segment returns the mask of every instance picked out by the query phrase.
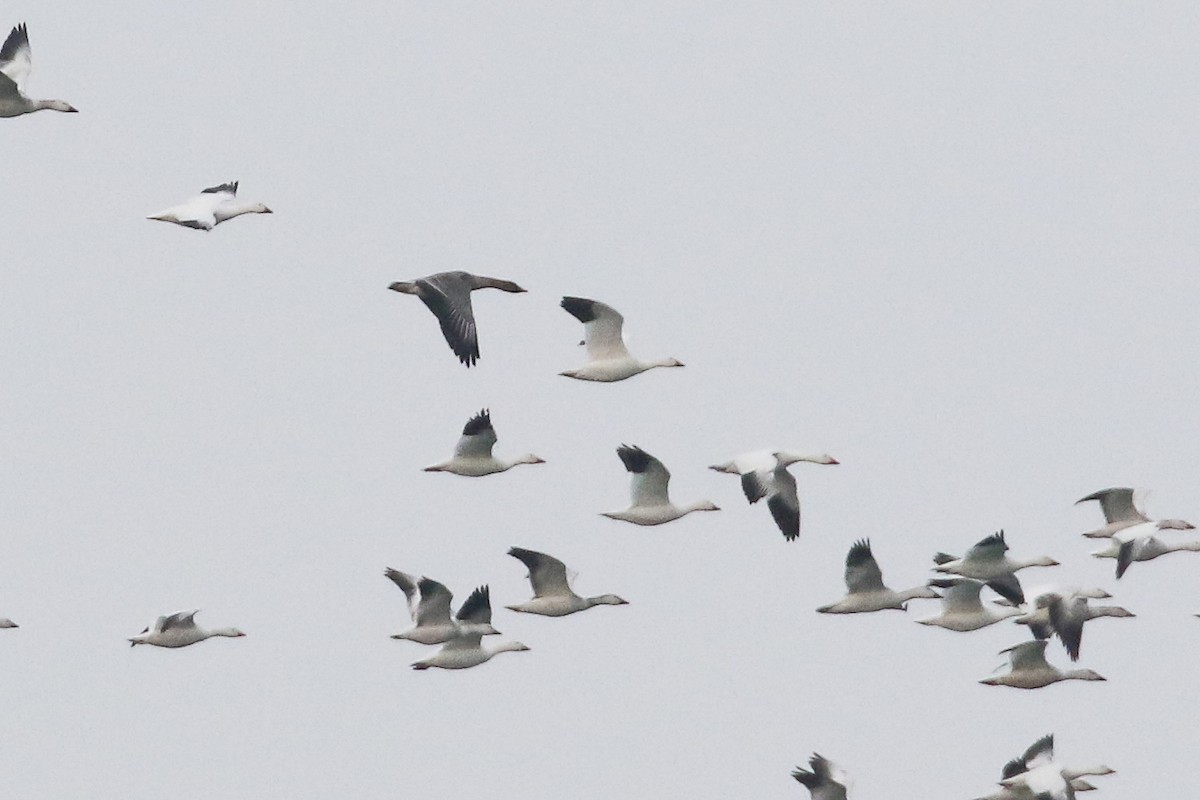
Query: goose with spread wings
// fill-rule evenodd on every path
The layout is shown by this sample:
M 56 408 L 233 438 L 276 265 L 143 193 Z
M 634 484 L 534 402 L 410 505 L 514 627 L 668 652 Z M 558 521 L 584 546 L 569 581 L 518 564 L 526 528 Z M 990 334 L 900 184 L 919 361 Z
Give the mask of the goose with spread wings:
M 170 648 L 178 648 L 188 646 L 212 637 L 244 637 L 244 633 L 238 629 L 229 627 L 212 629 L 204 629 L 197 625 L 194 620 L 197 610 L 179 612 L 166 616 L 161 616 L 139 634 L 130 638 L 131 647 L 141 644 Z
M 1045 657 L 1047 640 L 1033 640 L 1024 642 L 1001 651 L 1001 654 L 1008 654 L 1010 658 L 1010 671 L 1001 675 L 980 680 L 981 684 L 1007 686 L 1024 689 L 1038 689 L 1064 680 L 1104 681 L 1106 679 L 1091 669 L 1062 671 L 1049 664 Z
M 786 467 L 796 463 L 807 462 L 824 465 L 839 465 L 838 461 L 828 454 L 809 455 L 787 451 L 761 451 L 745 454 L 725 463 L 709 466 L 712 470 L 740 476 L 744 493 L 749 503 L 754 504 L 764 498 L 777 526 L 787 541 L 794 541 L 800 534 L 801 514 L 797 483 Z
M 711 501 L 703 500 L 681 507 L 671 504 L 668 493 L 670 474 L 661 461 L 640 448 L 622 444 L 617 450 L 617 454 L 631 476 L 631 506 L 623 511 L 603 512 L 603 516 L 644 526 L 658 525 L 675 520 L 695 511 L 714 511 L 721 510 Z
M 407 640 L 427 645 L 442 644 L 463 636 L 480 636 L 500 633 L 491 625 L 492 615 L 489 586 L 483 586 L 474 590 L 452 619 L 451 614 L 452 594 L 444 584 L 425 577 L 419 578 L 388 567 L 384 575 L 404 592 L 414 627 L 407 631 L 392 635 L 392 639 Z
M 476 289 L 493 288 L 510 293 L 525 293 L 525 289 L 508 280 L 476 275 L 463 271 L 449 271 L 431 275 L 411 281 L 395 281 L 387 287 L 392 291 L 417 296 L 437 318 L 446 342 L 462 364 L 469 368 L 476 363 L 480 355 L 476 325 L 472 304 L 471 293 Z
M 578 369 L 563 371 L 560 375 L 586 381 L 605 382 L 621 381 L 656 367 L 683 367 L 682 363 L 673 357 L 644 362 L 631 355 L 627 349 L 622 336 L 623 316 L 612 307 L 598 301 L 584 298 L 567 296 L 562 298 L 561 307 L 585 325 L 584 331 L 588 363 Z
M 468 477 L 479 477 L 506 471 L 514 466 L 521 464 L 543 464 L 544 460 L 535 455 L 528 453 L 511 460 L 493 457 L 493 448 L 498 439 L 492 424 L 489 410 L 483 409 L 466 423 L 451 459 L 447 461 L 424 468 L 425 472 L 445 472 Z
M 0 48 L 0 117 L 14 117 L 42 110 L 52 110 L 74 114 L 78 110 L 62 100 L 52 100 L 32 99 L 24 94 L 24 84 L 32 68 L 31 52 L 26 25 L 22 23 L 14 27 Z
M 1015 572 L 1033 566 L 1058 566 L 1059 562 L 1047 556 L 1041 556 L 1025 559 L 1012 559 L 1007 556 L 1008 547 L 1005 540 L 1005 534 L 1002 530 L 983 539 L 970 548 L 962 558 L 944 553 L 937 553 L 934 557 L 934 570 L 942 573 L 953 574 L 984 581 L 997 592 L 1015 604 L 1023 604 L 1025 599 Z
M 942 596 L 928 586 L 922 586 L 900 592 L 888 588 L 883 582 L 881 570 L 872 552 L 869 540 L 863 539 L 853 544 L 846 556 L 844 578 L 849 593 L 843 599 L 817 609 L 818 612 L 841 614 L 871 612 L 888 609 L 905 610 L 907 601 L 918 598 L 936 599 Z
M 599 605 L 624 605 L 628 602 L 613 593 L 590 597 L 580 596 L 572 589 L 567 569 L 563 561 L 543 553 L 513 546 L 507 554 L 523 562 L 529 571 L 528 576 L 535 596 L 528 601 L 505 607 L 513 611 L 551 616 L 564 616 Z
M 1077 501 L 1076 505 L 1094 501 L 1099 503 L 1106 523 L 1104 527 L 1081 534 L 1088 538 L 1109 538 L 1126 529 L 1154 521 L 1137 508 L 1134 502 L 1134 489 L 1127 487 L 1114 487 L 1095 492 Z M 1191 523 L 1177 519 L 1164 519 L 1156 522 L 1155 530 L 1189 530 L 1195 528 Z
M 236 198 L 239 185 L 239 181 L 233 181 L 204 189 L 201 193 L 184 203 L 150 215 L 146 219 L 167 222 L 197 230 L 210 231 L 219 224 L 245 214 L 273 214 L 272 210 L 262 203 L 237 203 Z

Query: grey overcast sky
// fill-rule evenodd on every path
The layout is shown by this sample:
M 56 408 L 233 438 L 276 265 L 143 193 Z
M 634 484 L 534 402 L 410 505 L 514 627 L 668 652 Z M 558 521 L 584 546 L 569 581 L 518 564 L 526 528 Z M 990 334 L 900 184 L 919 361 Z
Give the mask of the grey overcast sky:
M 1194 788 L 1200 554 L 1135 565 L 1119 583 L 1079 533 L 1098 526 L 1099 510 L 1071 503 L 1107 485 L 1144 488 L 1149 514 L 1200 521 L 1198 128 L 1200 4 L 1180 3 L 699 3 L 695 2 L 103 3 L 7 1 L 0 29 L 27 21 L 34 55 L 31 95 L 65 99 L 81 110 L 0 120 L 0 251 L 5 279 L 0 298 L 0 612 L 23 626 L 0 634 L 0 795 L 91 800 L 452 797 L 521 798 L 787 798 L 805 795 L 788 773 L 815 749 L 853 773 L 858 799 L 972 798 L 989 792 L 1003 762 L 1049 731 L 1068 762 L 1106 762 L 1120 774 L 1097 782 L 1105 800 L 1183 797 Z M 958 552 L 1002 527 L 1016 556 L 1051 554 L 1064 564 L 1025 579 L 1105 586 L 1139 617 L 1089 625 L 1080 662 L 1109 678 L 1027 692 L 978 685 L 1025 631 L 1007 623 L 965 636 L 913 624 L 937 607 L 833 619 L 813 612 L 841 595 L 843 555 L 855 539 L 869 536 L 888 582 L 897 589 L 923 583 L 934 551 Z M 400 593 L 381 575 L 385 565 L 440 579 L 463 600 L 474 585 L 490 583 L 499 630 L 533 648 L 460 673 L 409 670 L 429 649 L 387 638 L 408 625 Z M 476 296 L 482 360 L 463 370 L 420 301 L 385 290 L 389 283 L 451 268 L 510 278 L 530 292 Z M 795 466 L 805 513 L 800 541 L 785 544 L 763 508 L 747 508 L 735 479 L 704 468 L 760 446 L 833 453 L 841 467 Z M 564 293 L 597 298 L 623 311 L 633 352 L 687 363 L 608 386 L 558 377 L 582 361 L 581 325 L 556 306 Z M 647 530 L 598 516 L 627 504 L 628 480 L 613 450 L 622 441 L 642 446 L 671 468 L 675 500 L 712 499 L 725 509 Z M 578 571 L 581 593 L 620 593 L 632 604 L 551 620 L 503 611 L 529 593 L 513 544 L 553 553 Z M 447 456 L 470 414 L 490 407 L 502 454 L 537 453 L 549 463 L 475 481 L 419 471 Z M 143 219 L 207 186 L 233 179 L 277 213 L 238 219 L 207 234 Z M 187 608 L 249 634 L 173 652 L 125 642 L 159 614 Z

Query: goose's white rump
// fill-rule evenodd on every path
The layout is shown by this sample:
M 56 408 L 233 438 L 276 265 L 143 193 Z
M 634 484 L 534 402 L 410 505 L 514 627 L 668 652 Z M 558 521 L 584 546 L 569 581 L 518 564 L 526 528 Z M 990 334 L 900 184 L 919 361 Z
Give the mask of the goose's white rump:
M 188 646 L 212 637 L 241 637 L 246 635 L 236 628 L 203 629 L 195 623 L 194 618 L 198 610 L 176 612 L 170 616 L 159 616 L 152 626 L 147 627 L 139 634 L 130 638 L 131 647 L 141 644 L 151 645 L 168 648 L 178 648 Z
M 42 110 L 55 110 L 61 112 L 74 113 L 78 110 L 62 100 L 39 100 L 31 99 L 24 94 L 24 84 L 32 68 L 31 52 L 26 25 L 22 23 L 14 27 L 0 48 L 0 117 L 14 117 Z
M 261 203 L 239 204 L 235 202 L 239 181 L 233 181 L 223 184 L 207 188 L 195 197 L 184 203 L 150 215 L 146 219 L 167 222 L 198 230 L 211 231 L 216 225 L 241 215 L 250 213 L 263 214 L 273 214 L 272 210 Z
M 568 296 L 562 298 L 561 307 L 584 324 L 588 363 L 578 369 L 561 372 L 560 375 L 581 380 L 600 382 L 614 382 L 623 380 L 655 367 L 683 367 L 682 363 L 672 357 L 649 362 L 640 361 L 628 352 L 622 337 L 623 317 L 612 307 L 594 300 Z

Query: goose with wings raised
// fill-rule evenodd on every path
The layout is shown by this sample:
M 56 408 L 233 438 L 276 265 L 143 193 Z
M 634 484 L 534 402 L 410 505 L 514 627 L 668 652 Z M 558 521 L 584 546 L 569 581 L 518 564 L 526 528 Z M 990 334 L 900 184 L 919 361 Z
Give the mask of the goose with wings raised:
M 496 433 L 492 425 L 489 411 L 485 408 L 469 420 L 464 427 L 453 456 L 450 460 L 424 468 L 428 472 L 445 472 L 468 477 L 478 477 L 503 472 L 519 464 L 541 464 L 545 461 L 533 454 L 528 453 L 511 460 L 499 459 L 493 456 L 493 448 L 497 441 Z
M 417 296 L 437 318 L 445 340 L 462 364 L 469 368 L 474 365 L 480 356 L 476 324 L 473 312 L 471 293 L 476 289 L 493 288 L 510 293 L 525 293 L 525 289 L 511 281 L 472 274 L 464 271 L 450 271 L 434 274 L 408 282 L 404 281 L 393 282 L 388 288 L 396 292 Z
M 572 589 L 567 569 L 563 561 L 543 553 L 513 546 L 507 554 L 523 562 L 529 571 L 528 576 L 535 596 L 528 601 L 505 607 L 513 611 L 552 616 L 564 616 L 599 605 L 622 605 L 628 602 L 614 594 L 606 594 L 590 597 L 580 596 Z
M 1045 658 L 1046 640 L 1033 640 L 1024 642 L 1001 651 L 1001 654 L 1008 654 L 1010 658 L 1010 671 L 1004 674 L 980 680 L 981 684 L 1007 686 L 1024 689 L 1036 689 L 1058 682 L 1068 680 L 1103 681 L 1107 679 L 1090 669 L 1062 671 L 1049 664 Z
M 1025 559 L 1012 559 L 1007 556 L 1008 547 L 1005 541 L 1005 534 L 1003 530 L 985 538 L 969 549 L 962 559 L 945 553 L 937 553 L 934 558 L 935 563 L 934 570 L 942 573 L 953 574 L 984 581 L 1005 598 L 1018 605 L 1025 602 L 1024 595 L 1015 574 L 1019 570 L 1034 566 L 1058 566 L 1059 562 L 1047 556 L 1042 556 Z
M 198 195 L 186 202 L 148 216 L 149 220 L 163 221 L 198 230 L 210 231 L 218 224 L 245 214 L 273 214 L 272 210 L 262 203 L 236 203 L 239 181 L 233 181 L 205 189 Z
M 929 587 L 943 590 L 942 599 L 942 613 L 938 616 L 916 620 L 921 624 L 939 627 L 958 632 L 969 632 L 989 626 L 1009 617 L 1014 617 L 1022 613 L 1020 609 L 1013 607 L 992 609 L 983 605 L 980 599 L 980 593 L 985 584 L 981 581 L 968 578 L 954 577 L 942 579 L 935 579 L 928 582 Z
M 158 617 L 154 624 L 146 628 L 139 634 L 130 638 L 131 647 L 141 644 L 170 648 L 178 648 L 188 646 L 212 637 L 241 637 L 246 635 L 241 631 L 230 627 L 211 629 L 203 629 L 195 623 L 194 617 L 199 611 L 181 611 L 171 615 Z
M 594 300 L 568 296 L 562 298 L 561 307 L 584 324 L 588 363 L 578 369 L 563 371 L 560 375 L 581 380 L 600 382 L 614 382 L 623 380 L 656 367 L 683 367 L 682 363 L 671 357 L 645 363 L 631 355 L 627 349 L 622 336 L 623 316 L 610 306 Z
M 24 94 L 24 84 L 32 68 L 31 52 L 26 25 L 22 23 L 14 27 L 0 48 L 0 117 L 14 117 L 42 110 L 52 110 L 74 114 L 78 110 L 62 100 L 46 100 L 32 99 Z
M 869 540 L 863 539 L 854 543 L 848 552 L 845 563 L 845 580 L 848 590 L 846 597 L 832 604 L 817 608 L 818 612 L 839 614 L 871 612 L 889 609 L 905 610 L 908 600 L 919 598 L 937 599 L 941 596 L 929 586 L 922 586 L 900 592 L 888 588 L 883 582 L 881 571 L 871 549 Z
M 603 512 L 603 516 L 644 526 L 657 525 L 672 521 L 695 511 L 716 511 L 720 509 L 710 501 L 704 500 L 680 507 L 671 503 L 668 493 L 670 474 L 661 461 L 635 446 L 621 445 L 617 450 L 618 455 L 631 477 L 631 506 L 623 511 Z
M 414 627 L 407 631 L 390 636 L 394 639 L 407 640 L 428 645 L 441 644 L 463 636 L 480 636 L 500 633 L 491 625 L 492 615 L 489 586 L 483 586 L 474 590 L 452 619 L 451 614 L 452 594 L 443 583 L 424 577 L 417 579 L 413 576 L 388 567 L 384 574 L 405 594 Z

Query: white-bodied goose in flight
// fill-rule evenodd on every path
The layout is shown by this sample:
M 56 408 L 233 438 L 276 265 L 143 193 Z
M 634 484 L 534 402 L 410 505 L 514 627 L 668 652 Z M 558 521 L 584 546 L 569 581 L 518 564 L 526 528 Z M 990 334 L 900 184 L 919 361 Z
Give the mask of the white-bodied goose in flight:
M 0 629 L 16 628 L 20 627 L 16 623 L 9 619 L 8 618 L 0 617 Z
M 818 612 L 839 614 L 871 612 L 889 609 L 905 610 L 908 600 L 919 598 L 935 599 L 942 596 L 926 585 L 900 592 L 888 588 L 883 583 L 881 571 L 872 553 L 869 540 L 864 539 L 853 544 L 846 557 L 844 578 L 848 589 L 848 595 L 835 603 L 818 608 Z
M 1001 675 L 980 680 L 981 684 L 1007 686 L 1024 689 L 1036 689 L 1058 682 L 1068 680 L 1102 681 L 1107 680 L 1094 671 L 1089 669 L 1062 671 L 1050 665 L 1045 658 L 1046 640 L 1034 640 L 1023 642 L 1000 652 L 1009 654 L 1011 665 L 1010 672 Z
M 461 607 L 454 619 L 451 619 L 452 594 L 444 584 L 424 577 L 418 580 L 414 576 L 387 567 L 384 574 L 403 591 L 406 597 L 410 614 L 415 625 L 412 629 L 399 634 L 391 635 L 393 639 L 408 640 L 427 645 L 440 644 L 468 635 L 480 636 L 499 633 L 491 624 L 492 613 L 489 588 L 485 586 L 475 589 Z M 419 602 L 414 603 L 419 591 Z
M 154 624 L 139 634 L 130 638 L 131 647 L 141 644 L 170 648 L 178 648 L 188 646 L 212 637 L 241 637 L 246 635 L 236 628 L 203 629 L 196 625 L 194 618 L 197 610 L 177 612 L 171 615 L 158 617 Z
M 511 610 L 548 616 L 564 616 L 602 604 L 615 605 L 628 604 L 625 600 L 611 593 L 592 597 L 583 597 L 575 593 L 571 587 L 565 563 L 544 553 L 516 547 L 512 547 L 507 554 L 520 560 L 530 570 L 528 575 L 534 594 L 533 599 L 505 607 Z
M 611 382 L 623 380 L 655 367 L 683 367 L 682 363 L 672 357 L 649 362 L 640 361 L 628 352 L 622 337 L 623 316 L 611 307 L 595 300 L 569 296 L 562 299 L 561 307 L 584 324 L 588 363 L 578 369 L 563 371 L 560 375 L 586 381 Z
M 31 70 L 31 53 L 26 26 L 22 23 L 14 27 L 0 48 L 0 117 L 14 117 L 42 110 L 55 110 L 61 112 L 74 113 L 78 110 L 62 100 L 32 100 L 24 94 L 24 83 Z
M 1081 782 L 1083 787 L 1092 788 L 1090 784 L 1081 781 L 1083 776 L 1101 776 L 1114 774 L 1115 770 L 1103 765 L 1080 768 L 1069 767 L 1054 759 L 1054 738 L 1052 734 L 1043 737 L 1028 748 L 1021 758 L 1010 761 L 1005 767 L 1001 785 L 1018 793 L 1015 797 L 1033 800 L 1074 800 L 1076 791 L 1084 790 L 1076 782 Z
M 846 800 L 850 782 L 848 775 L 842 768 L 815 752 L 809 760 L 809 770 L 797 766 L 792 773 L 792 777 L 808 789 L 812 800 Z
M 980 593 L 985 583 L 969 578 L 955 577 L 929 581 L 929 586 L 945 590 L 942 596 L 943 611 L 939 616 L 916 620 L 922 624 L 939 627 L 958 632 L 969 632 L 989 626 L 1007 618 L 1017 616 L 1023 612 L 1014 607 L 999 609 L 984 606 L 980 599 Z
M 807 455 L 788 451 L 762 452 L 743 454 L 729 462 L 709 466 L 712 470 L 741 476 L 743 491 L 749 503 L 754 504 L 765 497 L 773 519 L 786 540 L 792 541 L 799 537 L 801 518 L 799 500 L 796 481 L 786 467 L 802 461 L 826 465 L 838 465 L 838 461 L 827 454 Z
M 621 445 L 616 451 L 631 476 L 631 506 L 626 511 L 604 512 L 602 516 L 646 526 L 656 525 L 672 521 L 695 511 L 716 511 L 720 509 L 710 501 L 699 501 L 683 507 L 674 506 L 667 495 L 670 474 L 661 461 L 635 446 Z
M 476 289 L 493 288 L 512 293 L 523 293 L 527 291 L 512 281 L 476 275 L 463 271 L 451 271 L 429 275 L 411 282 L 394 282 L 387 287 L 393 291 L 418 296 L 437 318 L 446 341 L 461 363 L 469 367 L 475 364 L 480 355 L 475 321 L 472 306 L 471 293 Z
M 1025 602 L 1023 592 L 1015 575 L 1016 571 L 1033 566 L 1058 566 L 1059 562 L 1047 556 L 1043 556 L 1026 559 L 1011 559 L 1006 554 L 1008 549 L 1003 529 L 977 543 L 961 558 L 944 553 L 935 554 L 935 571 L 982 580 L 1004 597 L 1014 603 L 1021 604 Z
M 1149 561 L 1172 552 L 1200 551 L 1200 541 L 1182 542 L 1167 542 L 1155 535 L 1162 530 L 1188 530 L 1194 527 L 1189 523 L 1178 520 L 1158 520 L 1139 524 L 1118 531 L 1111 537 L 1108 547 L 1090 554 L 1098 558 L 1117 558 L 1116 577 L 1120 580 L 1133 562 Z
M 149 220 L 163 221 L 198 230 L 211 231 L 216 225 L 241 215 L 253 213 L 258 214 L 273 214 L 272 210 L 262 203 L 238 204 L 236 198 L 239 182 L 235 181 L 204 189 L 200 194 L 186 202 L 148 216 Z
M 1081 534 L 1089 538 L 1109 538 L 1128 528 L 1153 521 L 1136 508 L 1134 501 L 1134 489 L 1126 487 L 1115 487 L 1098 491 L 1076 501 L 1076 505 L 1092 501 L 1098 501 L 1107 524 L 1101 528 Z M 1169 519 L 1156 522 L 1157 530 L 1188 530 L 1194 528 L 1193 524 L 1177 519 Z
M 468 421 L 464 427 L 453 456 L 450 460 L 423 469 L 428 472 L 447 472 L 462 476 L 477 477 L 503 472 L 519 464 L 543 464 L 544 460 L 532 454 L 526 454 L 512 460 L 498 459 L 493 456 L 492 452 L 497 440 L 496 434 L 491 422 L 489 410 L 484 409 Z
M 414 670 L 425 670 L 431 668 L 454 669 L 463 669 L 473 667 L 486 662 L 499 653 L 526 651 L 530 648 L 519 642 L 505 642 L 491 649 L 483 648 L 480 634 L 467 634 L 447 641 L 438 652 L 428 658 L 415 662 L 411 665 Z

